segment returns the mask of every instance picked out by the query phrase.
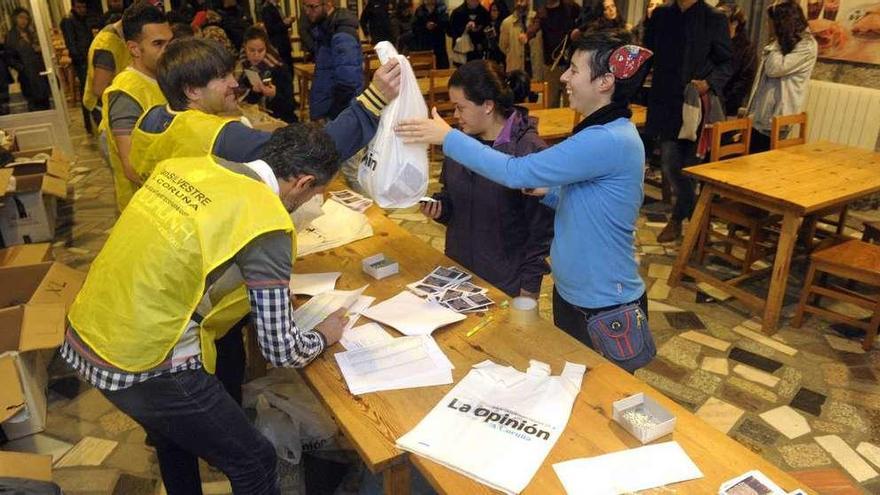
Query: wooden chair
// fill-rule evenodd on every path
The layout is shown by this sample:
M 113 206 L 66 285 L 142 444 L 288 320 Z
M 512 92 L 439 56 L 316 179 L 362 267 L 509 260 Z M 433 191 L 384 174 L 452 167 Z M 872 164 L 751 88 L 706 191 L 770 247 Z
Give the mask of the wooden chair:
M 377 53 L 374 51 L 370 51 L 363 54 L 364 70 L 364 74 L 366 83 L 368 86 L 370 82 L 375 71 L 374 66 L 377 66 L 379 58 Z
M 780 116 L 773 116 L 771 123 L 771 140 L 770 149 L 779 149 L 796 145 L 805 144 L 808 130 L 807 123 L 807 114 L 803 112 L 799 114 Z M 789 137 L 791 133 L 784 138 L 780 135 L 783 128 L 789 127 L 791 131 L 794 125 L 799 126 L 799 132 L 795 138 Z
M 880 325 L 880 295 L 867 296 L 841 287 L 824 286 L 816 280 L 830 275 L 860 282 L 875 287 L 880 287 L 880 245 L 871 244 L 858 240 L 852 240 L 814 253 L 811 257 L 811 262 L 796 314 L 792 322 L 793 328 L 799 328 L 802 324 L 805 313 L 812 313 L 834 321 L 838 321 L 866 331 L 862 346 L 866 351 L 871 349 Z M 822 296 L 850 303 L 872 311 L 872 316 L 869 322 L 864 321 L 818 306 Z
M 547 106 L 549 91 L 549 84 L 545 81 L 541 82 L 535 81 L 530 83 L 530 93 L 534 93 L 538 95 L 538 100 L 534 102 L 527 101 L 521 104 L 521 105 L 529 110 L 545 109 L 549 107 Z
M 424 77 L 428 77 L 431 71 L 436 69 L 436 61 L 433 51 L 417 51 L 411 52 L 407 56 L 416 78 Z
M 428 96 L 428 101 L 429 113 L 434 106 L 446 122 L 453 126 L 458 123 L 454 115 L 455 107 L 449 97 L 448 80 L 455 71 L 455 69 L 433 69 L 428 72 L 429 83 Z M 442 148 L 438 146 L 430 146 L 430 159 L 434 161 L 438 149 Z
M 722 199 L 711 204 L 709 214 L 701 227 L 697 250 L 697 260 L 701 265 L 705 260 L 706 255 L 710 254 L 742 268 L 740 278 L 744 279 L 751 273 L 754 263 L 772 253 L 772 244 L 768 242 L 768 228 L 782 219 L 779 215 L 772 215 L 765 211 L 730 199 Z M 742 118 L 715 123 L 712 127 L 712 134 L 710 156 L 711 161 L 719 161 L 730 157 L 748 154 L 752 122 L 751 118 Z M 727 225 L 727 233 L 716 230 L 712 223 L 713 218 Z M 722 144 L 724 135 L 739 134 L 739 140 L 734 139 L 731 143 Z M 743 258 L 735 256 L 733 248 L 738 246 L 744 250 Z M 723 244 L 723 250 L 717 248 L 714 244 Z

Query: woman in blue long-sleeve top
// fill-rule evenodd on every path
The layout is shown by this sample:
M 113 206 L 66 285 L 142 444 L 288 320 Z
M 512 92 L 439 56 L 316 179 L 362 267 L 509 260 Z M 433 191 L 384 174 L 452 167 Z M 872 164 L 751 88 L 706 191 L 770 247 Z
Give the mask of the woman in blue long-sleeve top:
M 643 198 L 644 148 L 634 125 L 630 121 L 629 100 L 647 74 L 650 52 L 627 43 L 629 37 L 615 32 L 587 34 L 575 43 L 570 67 L 562 77 L 572 108 L 587 116 L 568 139 L 543 151 L 516 158 L 504 154 L 459 131 L 453 130 L 435 114 L 434 118 L 401 123 L 396 130 L 406 141 L 441 144 L 445 155 L 477 173 L 510 188 L 548 188 L 543 202 L 556 210 L 555 235 L 551 248 L 552 270 L 555 283 L 553 311 L 555 325 L 588 345 L 593 346 L 585 329 L 587 319 L 605 310 L 630 304 L 638 304 L 647 316 L 647 300 L 644 283 L 640 277 L 633 243 L 639 208 Z

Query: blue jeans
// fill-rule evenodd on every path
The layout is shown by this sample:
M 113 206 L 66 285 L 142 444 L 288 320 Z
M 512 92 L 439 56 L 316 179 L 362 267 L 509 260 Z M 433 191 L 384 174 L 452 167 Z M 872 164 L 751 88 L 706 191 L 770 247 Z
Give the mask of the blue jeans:
M 279 494 L 276 451 L 274 447 L 250 422 L 242 409 L 226 391 L 215 377 L 200 369 L 162 375 L 121 390 L 103 392 L 109 401 L 141 425 L 154 442 L 162 476 L 168 495 L 202 494 L 198 463 L 199 456 L 224 473 L 229 478 L 234 494 Z
M 682 169 L 696 164 L 700 161 L 696 156 L 696 142 L 678 139 L 660 141 L 662 171 L 665 179 L 669 182 L 672 192 L 676 197 L 672 213 L 671 220 L 679 222 L 690 217 L 695 206 L 695 188 L 693 180 L 683 174 Z

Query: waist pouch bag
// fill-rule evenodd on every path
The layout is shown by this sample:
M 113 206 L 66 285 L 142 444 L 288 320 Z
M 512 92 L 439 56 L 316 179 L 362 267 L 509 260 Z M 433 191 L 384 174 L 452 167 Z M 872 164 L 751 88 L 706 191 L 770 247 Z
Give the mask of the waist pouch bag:
M 595 349 L 606 358 L 631 373 L 649 363 L 656 354 L 656 347 L 645 316 L 638 304 L 629 304 L 596 314 L 587 319 L 587 330 Z

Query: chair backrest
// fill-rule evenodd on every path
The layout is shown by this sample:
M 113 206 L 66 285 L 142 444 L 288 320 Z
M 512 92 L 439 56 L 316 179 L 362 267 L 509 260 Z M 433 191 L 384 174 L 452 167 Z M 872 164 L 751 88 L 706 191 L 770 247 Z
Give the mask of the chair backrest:
M 429 76 L 429 72 L 436 69 L 436 63 L 433 51 L 415 51 L 409 53 L 407 57 L 416 77 L 425 77 Z
M 807 130 L 807 124 L 808 120 L 806 111 L 798 114 L 781 116 L 773 116 L 771 123 L 771 140 L 770 149 L 777 149 L 806 143 Z M 789 126 L 789 134 L 784 138 L 781 137 L 782 131 Z M 800 127 L 796 137 L 792 137 L 794 129 L 795 124 Z
M 751 117 L 742 118 L 723 121 L 712 124 L 712 136 L 710 152 L 710 160 L 714 162 L 733 156 L 747 155 L 749 151 L 752 123 Z M 733 142 L 722 145 L 722 136 L 729 135 L 733 138 Z
M 455 69 L 433 69 L 428 72 L 429 85 L 428 96 L 429 112 L 431 107 L 436 107 L 441 116 L 449 123 L 453 123 L 455 120 L 453 116 L 454 112 L 454 106 L 449 97 L 448 80 L 455 71 Z
M 530 110 L 545 109 L 549 107 L 547 106 L 549 91 L 549 84 L 545 81 L 540 82 L 536 81 L 530 82 L 530 93 L 534 93 L 538 95 L 538 100 L 534 102 L 525 101 L 522 106 Z
M 371 51 L 363 53 L 364 73 L 367 86 L 372 78 L 373 74 L 375 70 L 374 66 L 378 66 L 378 55 L 375 51 Z

